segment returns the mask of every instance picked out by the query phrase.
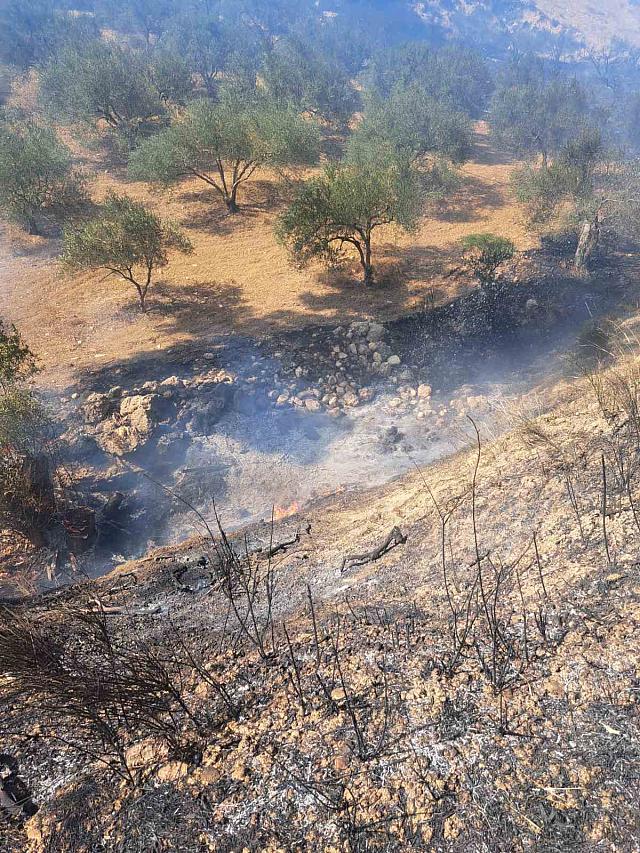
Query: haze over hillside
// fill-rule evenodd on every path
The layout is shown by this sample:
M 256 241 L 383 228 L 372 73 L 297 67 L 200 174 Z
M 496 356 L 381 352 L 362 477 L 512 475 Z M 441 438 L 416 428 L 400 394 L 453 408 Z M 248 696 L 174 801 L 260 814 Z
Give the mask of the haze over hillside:
M 640 6 L 630 0 L 535 0 L 492 0 L 476 2 L 462 2 L 458 0 L 429 0 L 418 5 L 420 15 L 430 23 L 439 23 L 446 31 L 472 39 L 482 28 L 497 35 L 531 31 L 532 38 L 538 32 L 550 31 L 556 34 L 570 34 L 579 42 L 584 42 L 587 46 L 602 48 L 617 40 L 633 45 L 640 44 Z

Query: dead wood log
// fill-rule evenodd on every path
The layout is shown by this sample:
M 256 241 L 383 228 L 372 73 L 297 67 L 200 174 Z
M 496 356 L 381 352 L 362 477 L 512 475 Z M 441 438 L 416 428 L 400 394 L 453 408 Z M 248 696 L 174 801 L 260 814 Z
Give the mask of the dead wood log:
M 257 549 L 255 553 L 270 559 L 271 558 L 279 553 L 284 552 L 289 548 L 301 541 L 301 534 L 299 529 L 292 539 L 283 541 L 264 550 L 261 548 Z M 311 526 L 309 523 L 304 531 L 307 535 L 311 535 Z
M 371 551 L 361 554 L 348 555 L 344 557 L 341 568 L 341 574 L 348 568 L 349 569 L 364 565 L 371 562 L 375 562 L 391 550 L 399 545 L 406 543 L 408 537 L 403 534 L 398 526 L 394 526 L 385 541 L 379 546 Z

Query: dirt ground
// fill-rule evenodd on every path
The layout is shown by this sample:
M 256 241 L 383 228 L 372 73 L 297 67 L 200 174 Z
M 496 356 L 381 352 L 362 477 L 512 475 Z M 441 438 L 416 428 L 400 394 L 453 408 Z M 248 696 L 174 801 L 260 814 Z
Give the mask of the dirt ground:
M 446 301 L 469 284 L 447 274 L 457 265 L 459 239 L 470 232 L 489 231 L 512 237 L 520 250 L 535 246 L 536 236 L 528 234 L 523 213 L 510 195 L 509 179 L 514 163 L 491 145 L 485 125 L 478 125 L 473 159 L 461 168 L 461 186 L 452 199 L 425 215 L 414 235 L 401 234 L 391 228 L 377 235 L 378 285 L 366 291 L 357 280 L 357 264 L 329 271 L 319 266 L 300 271 L 292 266 L 284 248 L 276 242 L 272 226 L 286 201 L 287 190 L 279 189 L 275 175 L 261 173 L 243 189 L 243 211 L 234 218 L 227 217 L 214 196 L 200 181 L 187 181 L 166 192 L 126 180 L 123 169 L 106 169 L 96 154 L 77 150 L 79 162 L 90 172 L 99 172 L 92 186 L 93 197 L 99 199 L 112 187 L 148 201 L 158 212 L 182 225 L 194 245 L 194 255 L 174 257 L 159 276 L 150 298 L 151 310 L 145 317 L 138 312 L 133 290 L 125 283 L 95 273 L 69 277 L 55 263 L 60 243 L 55 239 L 29 238 L 9 227 L 0 231 L 0 315 L 18 326 L 41 360 L 43 385 L 60 388 L 72 382 L 74 374 L 188 341 L 205 341 L 231 333 L 259 336 L 283 328 L 366 317 L 388 320 L 428 303 Z

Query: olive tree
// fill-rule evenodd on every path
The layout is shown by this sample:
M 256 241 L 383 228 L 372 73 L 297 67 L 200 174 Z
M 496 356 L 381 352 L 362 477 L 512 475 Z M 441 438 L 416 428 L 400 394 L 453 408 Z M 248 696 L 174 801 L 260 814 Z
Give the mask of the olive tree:
M 262 46 L 262 37 L 254 30 L 249 28 L 243 20 L 238 20 L 211 8 L 211 4 L 202 0 L 192 0 L 191 4 L 182 5 L 180 14 L 176 16 L 160 43 L 172 52 L 180 55 L 189 68 L 200 88 L 204 88 L 208 98 L 216 99 L 223 81 L 241 82 L 248 91 L 255 87 Z
M 26 3 L 19 0 L 6 0 L 0 7 L 0 61 L 23 71 L 47 61 L 62 45 L 76 39 L 86 37 L 97 32 L 96 22 L 94 15 L 74 13 L 75 6 L 54 0 L 30 0 Z
M 0 392 L 6 393 L 9 388 L 27 380 L 36 372 L 37 367 L 36 358 L 14 325 L 6 327 L 0 318 Z
M 588 102 L 586 93 L 578 81 L 557 79 L 550 82 L 537 80 L 500 87 L 494 94 L 490 107 L 490 121 L 492 129 L 500 142 L 511 148 L 520 156 L 529 157 L 540 156 L 544 165 L 575 135 L 578 128 L 585 125 L 588 119 Z
M 419 175 L 410 164 L 396 160 L 377 158 L 368 163 L 345 163 L 327 166 L 322 175 L 306 182 L 289 208 L 280 218 L 277 231 L 280 240 L 288 247 L 296 261 L 303 265 L 315 258 L 328 262 L 335 262 L 347 247 L 354 249 L 360 262 L 365 286 L 374 283 L 374 269 L 372 259 L 374 232 L 380 227 L 394 223 L 408 231 L 416 225 L 422 202 L 422 189 Z
M 52 119 L 91 125 L 101 124 L 125 137 L 135 136 L 155 128 L 166 116 L 166 106 L 157 89 L 143 57 L 118 45 L 98 40 L 90 40 L 78 45 L 70 44 L 54 55 L 41 71 L 41 100 Z
M 301 109 L 338 125 L 346 125 L 359 106 L 359 96 L 346 71 L 300 40 L 290 38 L 279 41 L 265 58 L 261 76 L 269 94 L 281 103 L 293 103 Z
M 129 170 L 133 178 L 166 184 L 170 184 L 188 176 L 195 176 L 211 187 L 223 200 L 229 213 L 238 212 L 238 190 L 260 167 L 293 164 L 311 164 L 317 161 L 319 154 L 319 136 L 316 126 L 303 119 L 292 109 L 257 97 L 250 99 L 229 95 L 216 104 L 206 99 L 191 103 L 180 121 L 141 144 L 131 155 Z
M 24 226 L 31 235 L 39 232 L 39 218 L 44 215 L 58 216 L 65 215 L 79 206 L 84 199 L 84 178 L 73 166 L 70 152 L 57 138 L 53 130 L 30 122 L 22 123 L 0 123 L 0 208 L 7 218 Z
M 57 515 L 56 444 L 48 413 L 25 382 L 36 372 L 36 358 L 15 327 L 6 327 L 0 319 L 0 448 L 0 528 L 25 538 L 38 548 L 45 544 L 47 535 L 55 523 Z
M 396 88 L 404 89 L 416 84 L 437 102 L 476 118 L 481 116 L 492 87 L 491 78 L 484 60 L 474 51 L 459 46 L 449 46 L 437 49 L 424 42 L 409 42 L 381 52 L 373 57 L 364 76 L 365 88 L 371 93 L 383 98 L 389 97 Z
M 585 129 L 565 144 L 552 163 L 535 166 L 528 165 L 516 171 L 513 176 L 514 184 L 518 198 L 527 205 L 532 221 L 541 224 L 549 223 L 559 215 L 578 232 L 578 243 L 575 256 L 575 266 L 578 271 L 584 271 L 599 241 L 603 219 L 619 209 L 621 193 L 624 183 L 621 179 L 621 170 L 608 162 L 601 136 L 597 130 Z
M 385 98 L 374 96 L 368 98 L 363 120 L 350 140 L 349 147 L 352 152 L 363 145 L 367 148 L 374 146 L 392 146 L 400 156 L 416 161 L 426 155 L 442 156 L 455 162 L 463 162 L 468 156 L 471 148 L 472 134 L 471 121 L 465 113 L 435 99 L 423 85 L 413 83 L 406 86 L 398 86 Z
M 141 309 L 146 311 L 146 297 L 155 271 L 168 265 L 170 252 L 175 251 L 187 254 L 193 251 L 189 240 L 169 223 L 163 221 L 145 206 L 127 196 L 113 193 L 107 197 L 99 214 L 79 228 L 70 228 L 65 231 L 62 259 L 63 266 L 72 271 L 105 269 L 110 275 L 117 276 L 131 283 L 137 291 Z

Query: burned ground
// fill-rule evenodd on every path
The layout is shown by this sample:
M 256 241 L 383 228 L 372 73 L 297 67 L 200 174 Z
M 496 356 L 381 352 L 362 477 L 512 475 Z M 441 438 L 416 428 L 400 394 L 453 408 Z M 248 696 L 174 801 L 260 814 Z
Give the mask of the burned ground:
M 115 663 L 143 658 L 162 728 L 143 715 L 127 692 L 128 718 L 118 716 L 117 679 L 109 683 L 116 698 L 94 694 L 94 715 L 119 720 L 119 742 L 110 769 L 89 756 L 103 736 L 63 708 L 53 717 L 43 712 L 47 688 L 15 670 L 3 684 L 9 701 L 3 727 L 8 752 L 21 753 L 21 775 L 40 811 L 23 825 L 28 850 L 392 850 L 635 850 L 637 832 L 639 600 L 634 466 L 625 467 L 637 451 L 631 400 L 637 389 L 637 363 L 628 360 L 582 384 L 546 416 L 513 410 L 513 430 L 495 442 L 469 428 L 467 450 L 387 487 L 326 500 L 275 525 L 265 524 L 227 541 L 218 527 L 179 549 L 166 549 L 103 578 L 24 608 L 4 610 L 2 641 L 21 632 L 22 619 L 34 620 L 25 636 L 61 646 L 61 674 L 84 657 L 90 670 L 96 647 L 78 648 L 77 622 L 107 634 Z M 378 559 L 342 571 L 345 556 L 375 554 L 395 525 L 404 537 Z M 157 678 L 158 668 L 171 673 L 171 686 Z

